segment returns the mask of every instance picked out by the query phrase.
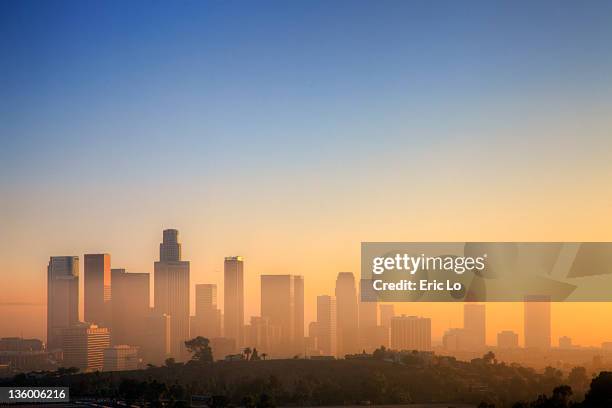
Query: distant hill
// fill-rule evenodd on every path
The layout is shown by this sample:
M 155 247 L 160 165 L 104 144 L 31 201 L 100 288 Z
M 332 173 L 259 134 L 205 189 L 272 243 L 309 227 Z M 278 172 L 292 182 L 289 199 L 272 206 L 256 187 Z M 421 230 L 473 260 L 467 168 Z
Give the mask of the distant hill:
M 532 400 L 542 393 L 549 392 L 562 381 L 558 375 L 537 374 L 534 370 L 514 365 L 497 364 L 493 360 L 477 359 L 470 363 L 457 361 L 453 358 L 439 357 L 416 353 L 409 353 L 396 362 L 373 358 L 330 360 L 307 360 L 303 359 L 252 361 L 223 361 L 212 363 L 200 363 L 192 362 L 125 372 L 101 372 L 58 376 L 54 373 L 20 375 L 3 384 L 39 386 L 61 385 L 70 387 L 72 396 L 100 397 L 120 397 L 131 401 L 144 400 L 188 400 L 192 395 L 217 397 L 214 405 L 236 404 L 246 406 L 300 405 L 304 406 L 362 404 L 396 404 L 441 402 L 478 404 L 482 401 L 489 401 L 498 407 L 509 406 L 517 400 Z

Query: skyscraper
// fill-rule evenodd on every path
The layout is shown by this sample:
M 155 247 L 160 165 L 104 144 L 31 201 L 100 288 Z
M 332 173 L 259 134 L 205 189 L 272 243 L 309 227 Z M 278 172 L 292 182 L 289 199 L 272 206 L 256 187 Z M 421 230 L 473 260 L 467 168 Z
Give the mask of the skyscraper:
M 244 292 L 243 259 L 240 255 L 239 256 L 226 257 L 224 261 L 224 337 L 234 339 L 239 350 L 242 347 L 244 339 Z
M 317 306 L 316 341 L 319 349 L 323 355 L 336 356 L 338 352 L 337 347 L 337 318 L 336 299 L 331 296 L 323 295 L 317 297 Z
M 47 269 L 47 346 L 50 350 L 62 347 L 62 329 L 67 328 L 79 322 L 79 258 L 75 256 L 60 256 L 58 257 L 51 257 Z
M 245 334 L 245 345 L 258 350 L 258 354 L 265 353 L 271 357 L 273 352 L 276 352 L 276 348 L 279 343 L 281 334 L 281 328 L 272 324 L 269 318 L 256 316 L 250 318 L 250 324 L 246 327 Z
M 390 328 L 391 324 L 391 318 L 395 317 L 395 315 L 394 304 L 381 304 L 380 307 L 380 324 L 381 326 Z
M 512 331 L 502 331 L 497 334 L 497 347 L 500 349 L 511 349 L 518 348 L 518 334 Z
M 63 330 L 62 338 L 63 342 L 64 367 L 76 367 L 85 372 L 99 371 L 103 370 L 104 350 L 110 346 L 110 334 L 107 328 L 98 327 L 97 325 L 86 323 L 79 323 Z
M 110 254 L 84 254 L 84 321 L 106 327 L 110 327 L 111 319 L 111 285 Z
M 376 327 L 378 324 L 378 304 L 376 301 L 376 295 L 370 280 L 362 279 L 360 281 L 359 318 L 359 328 L 367 328 Z
M 566 336 L 563 336 L 559 338 L 559 348 L 562 349 L 571 349 L 574 347 L 572 343 L 572 339 L 570 337 Z
M 144 336 L 146 340 L 139 350 L 144 362 L 158 365 L 163 363 L 171 354 L 171 316 L 164 314 L 157 314 L 154 310 L 146 317 Z
M 338 356 L 342 356 L 359 352 L 358 311 L 358 302 L 354 276 L 352 272 L 340 272 L 337 277 L 335 290 L 337 311 Z
M 167 261 L 170 262 L 177 262 L 182 260 L 182 254 L 181 245 L 178 241 L 178 230 L 174 229 L 167 229 L 163 231 L 163 240 L 160 244 L 160 261 L 163 262 Z
M 468 348 L 472 350 L 477 350 L 486 347 L 486 306 L 482 304 L 465 303 L 464 306 L 464 330 L 468 340 Z
M 276 356 L 289 357 L 294 355 L 303 353 L 304 321 L 304 295 L 303 278 L 300 276 L 286 275 L 261 275 L 261 314 L 263 318 L 269 319 L 271 325 L 280 327 L 280 342 L 274 352 Z
M 385 345 L 385 343 L 381 343 L 381 330 L 378 329 L 378 304 L 376 301 L 376 294 L 371 284 L 371 280 L 361 279 L 360 284 L 359 315 L 359 337 L 360 343 L 359 348 L 368 352 L 372 351 L 381 345 Z
M 209 339 L 214 338 L 221 337 L 221 312 L 217 306 L 217 286 L 213 284 L 197 284 L 195 287 L 196 315 L 192 318 L 192 322 L 190 330 L 190 337 L 202 336 Z
M 178 231 L 173 229 L 163 231 L 163 241 L 160 245 L 160 261 L 154 263 L 154 294 L 155 310 L 158 315 L 170 315 L 170 355 L 179 361 L 185 360 L 188 356 L 183 342 L 189 339 L 189 307 L 190 263 L 181 259 L 181 245 L 178 241 Z
M 547 349 L 551 347 L 551 319 L 550 298 L 545 296 L 539 296 L 526 296 L 524 304 L 524 322 L 525 344 L 525 348 L 542 349 Z
M 196 315 L 200 315 L 204 314 L 208 310 L 217 308 L 217 285 L 213 284 L 196 284 L 195 287 Z
M 146 319 L 149 313 L 149 307 L 150 297 L 149 293 L 150 281 L 150 275 L 147 273 L 126 273 L 125 269 L 111 269 L 112 285 L 112 306 L 113 316 L 111 329 L 111 334 L 112 344 L 142 345 L 147 340 L 144 335 Z
M 306 357 L 320 355 L 321 352 L 318 346 L 318 323 L 315 321 L 309 323 L 308 328 L 308 336 L 305 340 L 304 352 Z
M 474 350 L 473 345 L 473 339 L 469 336 L 467 334 L 466 330 L 462 328 L 450 328 L 444 332 L 442 339 L 442 343 L 445 349 L 449 351 L 459 351 Z
M 304 278 L 301 276 L 294 275 L 294 286 L 295 308 L 295 324 L 294 328 L 295 332 L 295 344 L 298 354 L 304 354 L 304 345 L 305 337 L 304 328 L 305 324 L 304 319 Z
M 410 350 L 427 351 L 431 350 L 431 319 L 412 316 L 402 316 L 391 318 L 391 348 L 395 350 Z

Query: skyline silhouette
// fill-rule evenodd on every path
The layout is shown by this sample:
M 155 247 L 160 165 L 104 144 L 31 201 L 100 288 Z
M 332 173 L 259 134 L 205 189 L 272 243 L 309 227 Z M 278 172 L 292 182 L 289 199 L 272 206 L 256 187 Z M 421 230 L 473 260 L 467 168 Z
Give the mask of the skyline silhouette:
M 244 277 L 249 273 L 242 256 L 229 256 L 224 258 L 226 280 L 220 290 L 226 293 L 225 308 L 218 308 L 217 284 L 192 282 L 189 262 L 183 260 L 182 243 L 177 229 L 165 229 L 159 249 L 159 261 L 154 261 L 154 274 L 127 272 L 124 268 L 111 268 L 112 258 L 110 254 L 85 254 L 85 272 L 81 286 L 90 288 L 78 296 L 79 256 L 54 256 L 50 258 L 47 277 L 49 291 L 48 310 L 49 333 L 54 335 L 47 340 L 50 352 L 63 348 L 66 338 L 76 338 L 77 334 L 95 336 L 104 331 L 106 340 L 92 340 L 101 344 L 94 368 L 102 369 L 102 351 L 109 347 L 115 361 L 107 363 L 117 367 L 119 356 L 139 358 L 142 363 L 158 363 L 170 357 L 184 362 L 189 358 L 184 342 L 198 336 L 206 336 L 216 347 L 215 359 L 222 359 L 245 349 L 257 349 L 271 358 L 308 357 L 330 355 L 337 358 L 364 352 L 372 353 L 381 346 L 396 350 L 441 351 L 466 356 L 493 348 L 501 352 L 501 356 L 528 362 L 537 353 L 549 353 L 553 350 L 590 350 L 577 345 L 567 334 L 559 338 L 557 344 L 550 335 L 553 319 L 550 302 L 539 298 L 523 302 L 523 331 L 516 331 L 506 328 L 495 333 L 496 343 L 487 342 L 488 323 L 498 318 L 486 310 L 491 303 L 463 303 L 463 326 L 449 325 L 438 339 L 432 333 L 432 323 L 437 319 L 427 314 L 419 316 L 396 313 L 399 303 L 362 302 L 358 292 L 369 290 L 366 280 L 356 280 L 352 272 L 338 272 L 333 295 L 317 294 L 316 319 L 305 320 L 304 277 L 286 274 L 261 274 L 261 313 L 252 315 L 245 314 L 245 300 L 253 289 L 244 286 Z M 80 299 L 92 320 L 81 319 L 75 323 L 75 295 Z M 195 314 L 189 311 L 189 303 L 195 303 Z M 191 287 L 195 290 L 196 297 L 190 299 Z M 83 357 L 68 357 L 80 362 Z M 517 354 L 524 347 L 525 353 Z M 609 343 L 600 345 L 606 349 Z
M 356 353 L 365 348 L 375 348 L 380 341 L 382 335 L 374 330 L 367 334 L 366 338 L 361 338 L 363 334 L 358 332 L 356 328 L 369 326 L 373 328 L 383 325 L 382 321 L 384 319 L 382 308 L 379 310 L 376 303 L 362 302 L 358 300 L 358 296 L 359 290 L 364 290 L 362 280 L 360 289 L 355 277 L 352 273 L 339 272 L 337 276 L 340 281 L 348 279 L 348 286 L 343 290 L 343 284 L 336 283 L 335 293 L 329 290 L 328 293 L 334 294 L 336 299 L 340 296 L 340 304 L 349 302 L 348 310 L 352 310 L 350 313 L 354 316 L 349 319 L 338 319 L 345 321 L 338 326 L 338 344 L 337 348 L 339 355 Z M 139 284 L 147 294 L 146 298 L 143 302 L 125 303 L 126 304 L 146 305 L 159 312 L 160 310 L 155 308 L 154 302 L 149 300 L 149 294 L 152 294 L 151 299 L 154 299 L 154 286 L 155 274 L 126 272 L 126 270 L 121 268 L 111 268 L 111 257 L 109 254 L 99 255 L 85 254 L 84 277 L 88 272 L 92 278 L 89 285 L 100 285 L 99 293 L 100 291 L 99 299 L 106 299 L 107 303 L 110 299 L 110 288 L 107 281 L 104 286 L 98 276 L 115 276 L 115 281 L 119 284 L 121 276 L 133 280 L 139 279 L 141 283 Z M 535 327 L 531 332 L 540 332 L 545 329 L 538 328 L 538 323 L 527 323 L 528 315 L 525 306 L 521 312 L 524 313 L 523 321 L 519 330 L 511 324 L 506 327 L 497 328 L 493 329 L 486 325 L 487 329 L 480 335 L 483 338 L 476 343 L 481 346 L 485 344 L 492 345 L 496 344 L 497 337 L 502 332 L 507 331 L 515 333 L 520 336 L 519 344 L 524 347 L 525 341 L 526 326 Z M 191 304 L 191 311 L 184 311 L 183 325 L 191 325 L 193 332 L 197 333 L 197 313 L 195 305 L 197 301 L 197 296 L 193 296 L 196 286 L 218 286 L 215 284 L 199 282 L 195 282 L 189 278 L 189 272 L 187 272 L 183 293 L 187 293 L 183 307 L 187 307 L 187 303 Z M 432 344 L 437 345 L 444 345 L 448 334 L 460 326 L 458 320 L 453 323 L 451 322 L 445 325 L 442 323 L 442 330 L 437 333 L 432 331 Z M 547 344 L 554 345 L 558 339 L 566 336 L 573 340 L 573 344 L 581 344 L 573 335 L 571 332 L 565 332 L 555 336 L 551 334 L 551 329 L 544 330 Z M 246 309 L 242 300 L 243 321 L 242 328 L 243 332 L 247 326 L 253 317 L 261 317 L 261 312 L 253 312 Z M 307 337 L 309 326 L 312 322 L 316 322 L 316 309 L 314 319 L 308 317 L 308 314 L 301 310 L 302 319 L 303 333 L 300 338 Z M 164 238 L 167 232 L 173 232 L 175 235 L 173 239 L 174 245 L 179 247 L 173 250 L 172 260 L 175 261 L 181 257 L 181 253 L 180 244 L 177 238 L 178 234 L 178 230 L 164 230 Z M 346 329 L 349 338 L 360 338 L 358 343 L 348 350 L 344 350 L 342 344 L 342 335 Z M 242 291 L 245 300 L 257 295 L 257 290 L 264 290 L 260 287 L 255 289 L 251 288 L 245 288 L 243 284 Z M 104 327 L 113 327 L 106 319 L 102 317 L 98 319 L 90 319 L 90 323 L 94 323 Z M 411 308 L 403 303 L 392 304 L 396 309 L 401 310 L 398 314 L 408 314 L 413 315 L 416 313 L 406 313 L 405 310 Z M 218 313 L 218 319 L 225 319 L 225 314 L 222 308 L 211 310 L 210 318 L 214 319 L 214 315 Z M 272 279 L 276 279 L 291 275 L 277 274 L 261 274 L 262 279 L 267 276 Z M 10 332 L 0 332 L 0 337 L 8 337 L 22 335 L 22 333 Z M 87 297 L 84 290 L 79 298 L 83 310 L 89 302 L 82 300 Z M 432 318 L 435 322 L 437 319 L 435 313 L 429 313 L 425 312 L 417 315 Z M 238 260 L 244 263 L 243 257 L 226 257 L 226 263 Z M 51 257 L 57 259 L 77 259 L 77 271 L 78 269 L 78 257 L 70 256 L 68 257 Z M 147 315 L 149 310 L 147 306 L 147 311 L 142 310 L 137 314 L 142 321 L 142 316 Z M 549 304 L 547 313 L 549 321 L 556 321 L 550 318 L 551 310 L 552 305 Z M 163 242 L 160 246 L 160 256 L 164 257 L 163 253 L 169 250 L 163 248 Z M 105 313 L 111 313 L 111 304 L 104 306 Z M 463 318 L 464 322 L 463 326 L 467 328 L 470 325 L 466 323 L 466 312 L 463 312 Z M 609 340 L 604 337 L 600 343 L 590 345 L 596 347 Z M 453 341 L 458 341 L 454 338 L 461 334 L 457 331 L 453 331 Z M 221 335 L 221 326 L 219 326 L 218 333 L 215 337 L 225 337 Z M 121 286 L 116 286 L 117 296 L 121 293 Z M 375 325 L 368 320 L 372 320 L 372 316 L 379 322 Z M 49 339 L 41 335 L 31 336 L 43 339 Z M 341 306 L 338 313 L 342 314 L 345 306 Z M 81 311 L 81 321 L 87 321 Z M 84 281 L 87 279 L 82 279 L 81 288 L 86 286 Z M 225 288 L 225 284 L 220 285 L 222 292 Z M 183 346 L 176 345 L 175 351 Z M 348 298 L 341 292 L 343 291 L 350 297 Z M 307 304 L 304 298 L 301 304 Z M 97 302 L 96 298 L 92 297 L 93 302 Z M 488 304 L 490 309 L 495 304 Z M 133 322 L 138 318 L 131 317 Z M 325 293 L 321 293 L 315 296 L 325 295 Z M 166 309 L 164 313 L 171 315 Z M 268 309 L 275 309 L 271 305 Z M 416 303 L 411 303 L 412 306 L 416 306 Z M 139 311 L 142 307 L 136 306 Z M 49 283 L 49 289 L 53 288 Z M 372 310 L 372 304 L 374 307 L 374 313 Z M 204 327 L 208 323 L 204 321 Z M 128 340 L 122 343 L 130 343 Z M 134 290 L 138 285 L 131 288 Z M 535 307 L 539 307 L 536 302 Z M 241 338 L 245 338 L 243 333 Z M 128 334 L 126 338 L 131 338 Z M 239 343 L 235 346 L 239 348 Z M 156 265 L 160 262 L 156 261 Z M 245 276 L 249 276 L 248 272 Z M 349 300 L 352 296 L 353 300 Z M 549 326 L 554 326 L 554 323 Z M 176 341 L 177 344 L 181 342 Z
M 359 242 L 448 241 L 610 241 L 612 232 L 608 112 L 612 102 L 610 45 L 612 6 L 601 2 L 592 4 L 548 3 L 478 4 L 467 9 L 451 2 L 439 7 L 427 3 L 343 4 L 325 2 L 277 5 L 268 13 L 255 4 L 110 4 L 92 8 L 77 2 L 33 5 L 27 1 L 2 3 L 4 92 L 0 110 L 0 130 L 4 142 L 0 151 L 1 311 L 17 318 L 0 324 L 0 331 L 39 337 L 45 332 L 42 306 L 46 288 L 38 276 L 51 254 L 111 253 L 116 264 L 132 272 L 152 272 L 151 263 L 157 256 L 157 232 L 165 226 L 181 228 L 195 281 L 222 284 L 223 257 L 239 253 L 250 263 L 244 286 L 255 288 L 246 300 L 246 316 L 259 314 L 259 274 L 292 274 L 305 276 L 305 320 L 314 321 L 317 294 L 331 293 L 338 271 L 359 271 Z M 570 334 L 578 344 L 596 345 L 612 337 L 612 328 L 602 327 L 596 316 L 612 313 L 611 304 L 553 305 L 553 314 L 568 316 L 553 326 L 552 338 Z M 416 305 L 402 314 L 432 314 L 434 339 L 462 321 L 461 311 L 439 305 L 423 309 Z M 521 329 L 522 311 L 492 304 L 514 332 Z M 488 342 L 494 342 L 498 327 L 487 333 Z

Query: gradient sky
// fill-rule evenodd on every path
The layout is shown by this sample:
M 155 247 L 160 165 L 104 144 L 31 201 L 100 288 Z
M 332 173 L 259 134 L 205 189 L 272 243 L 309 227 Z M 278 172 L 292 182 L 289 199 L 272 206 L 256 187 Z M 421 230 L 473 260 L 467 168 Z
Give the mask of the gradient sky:
M 222 283 L 223 256 L 245 255 L 247 317 L 259 313 L 259 274 L 288 273 L 305 275 L 307 322 L 315 317 L 315 295 L 332 293 L 337 271 L 359 271 L 360 241 L 612 241 L 612 2 L 396 2 L 392 1 L 224 2 L 88 2 L 2 1 L 0 11 L 0 335 L 44 336 L 45 270 L 49 256 L 110 252 L 113 266 L 136 272 L 152 272 L 163 227 L 180 229 L 185 258 L 192 261 L 192 283 Z M 553 336 L 568 334 L 580 345 L 612 340 L 612 327 L 603 327 L 599 317 L 612 313 L 612 304 L 555 305 L 552 312 L 569 318 L 555 319 Z M 457 305 L 402 304 L 400 311 L 434 318 L 434 338 L 450 325 L 461 325 L 461 308 Z M 521 331 L 522 305 L 491 305 L 499 319 L 489 319 L 489 342 L 502 329 Z

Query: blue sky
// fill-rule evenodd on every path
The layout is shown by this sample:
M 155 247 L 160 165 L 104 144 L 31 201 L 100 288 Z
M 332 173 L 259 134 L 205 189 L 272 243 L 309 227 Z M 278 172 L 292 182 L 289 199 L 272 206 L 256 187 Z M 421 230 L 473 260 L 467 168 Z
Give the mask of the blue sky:
M 247 163 L 275 162 L 281 167 L 330 157 L 387 144 L 420 145 L 453 137 L 447 127 L 461 127 L 483 116 L 499 120 L 533 104 L 552 109 L 569 98 L 610 99 L 612 5 L 608 2 L 510 2 L 281 2 L 6 2 L 1 2 L 2 100 L 3 170 L 27 183 L 40 180 L 40 171 L 70 175 L 73 165 L 83 164 L 82 176 L 96 177 L 114 170 L 144 178 L 138 167 L 151 174 L 158 170 L 151 158 L 190 159 L 222 165 L 229 150 Z M 406 127 L 424 130 L 404 135 Z M 105 149 L 112 157 L 93 153 Z M 204 168 L 196 165 L 189 169 L 196 172 Z

